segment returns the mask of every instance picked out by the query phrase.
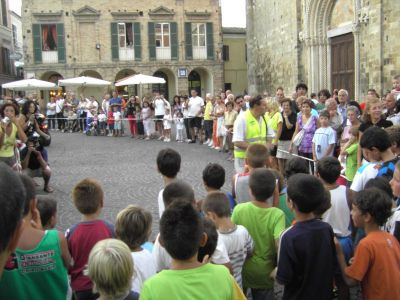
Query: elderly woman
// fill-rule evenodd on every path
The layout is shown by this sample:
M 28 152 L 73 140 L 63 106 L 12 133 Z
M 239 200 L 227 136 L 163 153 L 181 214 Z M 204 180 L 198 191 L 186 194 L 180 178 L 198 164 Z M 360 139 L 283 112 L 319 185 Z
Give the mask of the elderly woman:
M 385 102 L 385 110 L 384 114 L 386 118 L 386 120 L 390 121 L 395 125 L 399 125 L 400 123 L 400 102 L 398 105 L 397 103 L 395 94 L 391 93 L 388 93 L 385 97 L 384 104 Z
M 4 162 L 11 167 L 16 168 L 16 162 L 15 149 L 17 137 L 24 143 L 27 141 L 27 137 L 24 131 L 19 124 L 16 117 L 17 112 L 18 108 L 12 103 L 4 103 L 0 108 L 0 114 L 1 118 L 0 127 L 0 161 Z
M 277 148 L 278 144 L 277 133 L 279 129 L 282 125 L 282 116 L 280 112 L 280 107 L 278 102 L 273 98 L 267 98 L 267 111 L 265 115 L 265 119 L 267 123 L 267 127 L 268 131 L 267 136 L 267 145 L 270 151 L 270 165 L 272 168 L 279 169 L 278 164 L 277 157 L 276 159 L 277 153 Z

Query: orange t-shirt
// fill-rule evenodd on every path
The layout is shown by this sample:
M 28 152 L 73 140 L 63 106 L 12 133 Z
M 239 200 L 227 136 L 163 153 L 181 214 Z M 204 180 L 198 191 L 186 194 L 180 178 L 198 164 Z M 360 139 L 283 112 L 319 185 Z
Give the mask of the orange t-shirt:
M 363 300 L 396 300 L 400 299 L 400 286 L 399 282 L 400 276 L 400 244 L 393 236 L 388 233 L 382 231 L 370 232 L 364 239 L 362 239 L 356 249 L 353 262 L 345 271 L 347 275 L 361 282 L 363 295 Z

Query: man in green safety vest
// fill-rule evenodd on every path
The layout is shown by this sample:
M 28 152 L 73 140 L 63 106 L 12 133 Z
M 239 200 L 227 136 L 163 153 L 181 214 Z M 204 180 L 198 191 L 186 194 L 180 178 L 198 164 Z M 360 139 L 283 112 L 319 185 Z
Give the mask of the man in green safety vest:
M 249 145 L 255 143 L 266 144 L 267 130 L 267 124 L 264 115 L 266 111 L 266 99 L 259 95 L 250 99 L 249 103 L 250 109 L 238 116 L 234 124 L 233 138 L 234 148 L 234 158 L 235 162 L 234 165 L 236 173 L 242 173 L 244 170 L 246 151 Z

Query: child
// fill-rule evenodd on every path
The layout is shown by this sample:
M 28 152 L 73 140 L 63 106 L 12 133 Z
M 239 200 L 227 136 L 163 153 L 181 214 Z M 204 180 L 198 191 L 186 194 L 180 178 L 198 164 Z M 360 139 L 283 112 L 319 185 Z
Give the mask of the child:
M 71 262 L 71 258 L 68 248 L 66 240 L 62 233 L 55 230 L 49 230 L 43 231 L 41 226 L 40 217 L 37 210 L 37 204 L 35 186 L 32 179 L 22 174 L 21 179 L 26 191 L 24 208 L 22 216 L 23 220 L 21 228 L 21 236 L 17 242 L 15 252 L 10 256 L 0 281 L 0 299 L 67 299 L 68 291 L 68 278 L 67 269 Z
M 204 218 L 202 219 L 204 232 L 207 236 L 207 240 L 205 244 L 203 246 L 199 247 L 197 260 L 199 261 L 197 262 L 208 262 L 210 258 L 214 253 L 216 249 L 218 242 L 218 233 L 215 224 L 210 219 Z
M 53 198 L 49 196 L 39 195 L 38 194 L 37 201 L 37 207 L 40 214 L 41 223 L 44 230 L 54 229 L 56 225 L 57 221 L 57 201 Z
M 163 119 L 164 135 L 164 142 L 170 142 L 171 140 L 171 130 L 172 116 L 168 107 L 167 109 L 166 107 L 165 112 Z
M 267 199 L 273 195 L 276 187 L 276 179 L 272 172 L 266 169 L 260 168 L 252 171 L 249 181 L 250 193 L 252 198 L 251 202 L 238 204 L 233 211 L 232 218 L 233 223 L 237 225 L 243 225 L 248 231 L 254 240 L 255 248 L 252 256 L 245 261 L 242 272 L 243 280 L 243 288 L 251 288 L 252 298 L 255 299 L 273 297 L 273 281 L 270 277 L 270 273 L 276 267 L 276 256 L 277 252 L 276 247 L 277 242 L 281 233 L 285 228 L 285 218 L 284 214 L 280 209 L 273 207 L 268 203 Z
M 391 93 L 395 95 L 397 101 L 400 100 L 400 74 L 393 77 L 393 88 L 391 92 Z
M 333 152 L 335 147 L 336 141 L 336 134 L 335 130 L 330 127 L 329 124 L 330 115 L 328 111 L 325 110 L 320 112 L 319 119 L 320 127 L 316 130 L 312 140 L 312 144 L 313 160 L 317 161 L 327 156 L 333 156 Z
M 152 299 L 192 299 L 207 299 L 211 300 L 230 299 L 245 299 L 244 295 L 233 278 L 225 267 L 208 263 L 204 264 L 197 261 L 198 247 L 204 245 L 207 239 L 200 216 L 191 203 L 178 201 L 171 204 L 166 210 L 161 218 L 160 225 L 160 238 L 168 253 L 172 258 L 172 262 L 171 269 L 162 271 L 146 281 L 143 287 L 141 295 L 141 300 Z
M 118 213 L 115 225 L 115 231 L 117 238 L 121 240 L 127 244 L 131 251 L 134 265 L 134 270 L 136 275 L 132 281 L 132 290 L 140 294 L 144 281 L 148 278 L 156 274 L 156 267 L 154 259 L 151 253 L 141 246 L 148 240 L 151 232 L 152 216 L 148 211 L 138 206 L 130 205 Z
M 114 129 L 113 136 L 116 137 L 120 136 L 122 135 L 121 130 L 122 122 L 121 117 L 121 113 L 118 109 L 118 106 L 113 106 L 113 111 L 114 125 Z
M 72 109 L 68 112 L 67 123 L 67 129 L 70 133 L 74 132 L 77 125 L 77 116 L 76 112 Z
M 345 282 L 350 286 L 354 286 L 361 283 L 362 291 L 364 299 L 390 300 L 400 299 L 400 286 L 397 281 L 400 277 L 400 245 L 395 237 L 380 229 L 391 214 L 392 203 L 388 196 L 381 191 L 375 188 L 368 188 L 356 194 L 353 204 L 351 215 L 355 226 L 364 229 L 367 236 L 358 243 L 351 266 L 346 266 L 344 255 L 339 243 L 335 242 L 338 254 L 338 259 Z
M 231 211 L 228 197 L 222 192 L 217 191 L 209 193 L 203 203 L 203 210 L 207 217 L 215 223 L 218 231 L 218 236 L 222 241 L 226 248 L 232 265 L 233 275 L 240 287 L 242 287 L 242 267 L 247 257 L 251 256 L 254 246 L 253 240 L 245 227 L 233 224 L 230 218 L 231 214 Z
M 151 121 L 152 112 L 151 107 L 150 109 L 148 101 L 144 101 L 143 104 L 143 106 L 141 112 L 141 119 L 143 120 L 144 132 L 145 136 L 146 136 L 145 140 L 150 140 L 151 132 L 151 127 L 152 119 Z
M 357 156 L 358 148 L 359 134 L 359 130 L 357 126 L 354 126 L 349 129 L 350 138 L 348 141 L 344 146 L 342 151 L 339 155 L 343 158 L 341 159 L 346 159 L 346 164 L 345 173 L 347 180 L 348 187 L 349 186 L 350 186 L 352 182 L 357 171 Z
M 92 179 L 84 179 L 75 186 L 72 192 L 72 196 L 74 204 L 77 209 L 82 215 L 82 222 L 73 226 L 66 231 L 66 236 L 71 254 L 75 264 L 70 268 L 69 272 L 71 277 L 71 287 L 74 293 L 75 299 L 95 299 L 96 295 L 92 293 L 93 284 L 89 278 L 84 275 L 84 269 L 87 264 L 90 251 L 97 242 L 104 239 L 111 238 L 115 235 L 113 225 L 98 218 L 102 211 L 104 200 L 104 193 L 99 183 Z
M 178 112 L 175 120 L 176 128 L 176 141 L 179 142 L 183 142 L 184 122 L 183 116 L 182 112 Z
M 334 235 L 333 231 L 330 225 L 315 218 L 314 211 L 320 208 L 324 201 L 325 190 L 322 184 L 316 177 L 306 174 L 295 174 L 290 177 L 288 181 L 288 206 L 295 211 L 296 223 L 285 231 L 281 236 L 279 248 L 278 265 L 276 278 L 279 283 L 285 285 L 283 299 L 333 299 L 332 293 L 335 268 L 336 252 L 335 254 Z
M 107 120 L 109 133 L 108 136 L 113 136 L 114 132 L 114 122 L 113 107 L 115 106 L 110 106 L 109 110 L 107 114 Z
M 325 157 L 318 162 L 317 167 L 317 176 L 321 179 L 324 186 L 330 193 L 331 204 L 331 208 L 326 211 L 322 216 L 322 221 L 329 223 L 332 227 L 335 235 L 344 250 L 346 261 L 348 263 L 353 254 L 353 243 L 351 237 L 351 226 L 350 219 L 351 221 L 350 213 L 352 200 L 350 190 L 342 185 L 338 185 L 336 182 L 340 175 L 341 167 L 340 162 L 335 157 Z
M 394 175 L 390 183 L 392 190 L 394 198 L 393 209 L 393 214 L 391 218 L 387 221 L 386 227 L 387 231 L 391 233 L 400 241 L 400 162 L 397 162 L 395 170 Z
M 96 291 L 101 295 L 98 299 L 110 299 L 133 300 L 139 300 L 139 295 L 135 292 L 131 291 L 132 279 L 135 275 L 134 270 L 134 263 L 129 249 L 125 243 L 115 239 L 107 239 L 98 242 L 93 248 L 90 253 L 88 261 L 88 275 L 94 283 Z
M 400 125 L 395 125 L 384 129 L 388 133 L 391 144 L 391 149 L 394 155 L 396 155 L 398 158 L 400 155 Z
M 220 165 L 216 163 L 209 163 L 204 169 L 202 174 L 203 184 L 208 194 L 209 193 L 215 191 L 220 191 L 225 182 L 225 169 Z
M 103 110 L 101 108 L 98 115 L 99 128 L 100 134 L 101 135 L 106 135 L 106 127 L 107 117 Z
M 156 158 L 158 172 L 162 175 L 164 186 L 165 187 L 170 183 L 176 179 L 176 177 L 180 170 L 181 162 L 181 158 L 180 154 L 176 151 L 170 148 L 167 148 L 162 150 L 161 149 Z M 158 198 L 159 217 L 161 218 L 162 214 L 165 209 L 163 197 L 164 188 L 159 191 Z

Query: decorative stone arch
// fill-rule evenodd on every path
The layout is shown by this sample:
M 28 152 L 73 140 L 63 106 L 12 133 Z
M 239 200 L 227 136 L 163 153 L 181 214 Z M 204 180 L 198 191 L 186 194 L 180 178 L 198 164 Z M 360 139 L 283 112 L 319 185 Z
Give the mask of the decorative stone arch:
M 359 24 L 358 15 L 361 7 L 360 0 L 352 0 L 354 12 L 352 23 L 344 28 L 345 32 L 329 30 L 329 26 L 333 10 L 337 0 L 305 0 L 304 34 L 300 34 L 300 40 L 304 39 L 308 60 L 308 76 L 309 90 L 316 92 L 323 88 L 331 89 L 331 78 L 330 37 L 341 34 L 352 32 L 354 36 L 355 66 L 355 99 L 359 99 L 360 91 L 359 81 L 360 75 Z
M 214 93 L 214 80 L 212 71 L 205 67 L 195 67 L 191 69 L 188 72 L 189 76 L 192 71 L 196 71 L 200 76 L 201 82 L 200 93 L 203 98 L 204 98 L 207 93 L 215 94 Z
M 118 81 L 129 76 L 136 74 L 137 72 L 131 69 L 122 69 L 118 71 L 115 76 L 115 81 Z
M 103 78 L 100 73 L 94 70 L 86 70 L 82 72 L 81 72 L 79 76 L 84 76 L 91 77 L 99 79 L 103 79 Z
M 115 87 L 118 93 L 133 95 L 138 95 L 138 92 L 139 90 L 137 86 L 122 86 L 118 87 Z M 116 82 L 125 78 L 133 75 L 137 73 L 137 72 L 131 69 L 124 68 L 124 69 L 119 70 L 116 74 L 114 80 Z
M 169 68 L 164 67 L 156 69 L 151 75 L 153 76 L 162 77 L 166 80 L 166 82 L 168 95 L 164 96 L 171 102 L 174 96 L 177 95 L 177 79 L 176 72 Z M 159 86 L 158 84 L 152 85 L 152 90 L 157 90 Z M 161 73 L 165 75 L 163 76 L 156 76 L 160 74 Z

